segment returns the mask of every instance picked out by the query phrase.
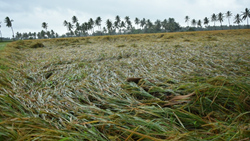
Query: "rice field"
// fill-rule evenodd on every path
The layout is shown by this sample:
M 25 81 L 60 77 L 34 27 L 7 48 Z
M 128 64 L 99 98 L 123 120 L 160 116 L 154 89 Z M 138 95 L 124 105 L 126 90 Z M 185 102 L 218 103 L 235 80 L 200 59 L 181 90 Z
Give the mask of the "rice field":
M 226 30 L 224 31 L 212 31 L 154 34 L 126 35 L 88 37 L 18 41 L 8 44 L 0 53 L 0 140 L 53 140 L 68 141 L 81 140 L 116 141 L 183 140 L 217 140 L 221 141 L 250 140 L 250 36 L 250 30 Z

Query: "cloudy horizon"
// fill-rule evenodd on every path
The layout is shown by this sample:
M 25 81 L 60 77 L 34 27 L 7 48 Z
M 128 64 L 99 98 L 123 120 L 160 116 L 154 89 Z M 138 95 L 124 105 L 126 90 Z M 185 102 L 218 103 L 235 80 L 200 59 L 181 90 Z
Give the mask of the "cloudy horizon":
M 48 23 L 48 30 L 54 29 L 53 30 L 60 35 L 64 34 L 68 31 L 63 25 L 64 20 L 70 21 L 73 16 L 77 17 L 80 23 L 87 22 L 91 18 L 96 19 L 99 15 L 102 19 L 102 24 L 103 26 L 108 18 L 113 22 L 115 21 L 115 16 L 118 14 L 123 21 L 125 16 L 129 16 L 133 24 L 136 17 L 140 19 L 144 18 L 149 19 L 153 22 L 158 19 L 162 21 L 169 18 L 174 18 L 176 22 L 183 26 L 187 25 L 184 20 L 185 16 L 189 16 L 191 22 L 191 19 L 202 20 L 206 17 L 210 18 L 213 13 L 218 14 L 219 12 L 226 13 L 227 11 L 231 11 L 233 15 L 231 18 L 231 23 L 233 23 L 233 17 L 237 14 L 241 14 L 246 8 L 250 8 L 250 1 L 248 0 L 199 0 L 177 0 L 173 1 L 169 0 L 153 0 L 155 1 L 147 0 L 119 0 L 121 1 L 113 0 L 94 0 L 90 1 L 82 0 L 71 0 L 70 2 L 65 0 L 56 0 L 50 1 L 46 0 L 40 1 L 26 0 L 22 1 L 12 0 L 0 0 L 0 16 L 1 28 L 0 28 L 3 37 L 12 37 L 12 30 L 5 25 L 4 20 L 7 15 L 9 18 L 14 20 L 13 25 L 14 33 L 18 32 L 22 33 L 27 32 L 40 32 L 42 29 L 42 22 Z M 227 19 L 224 19 L 223 25 L 228 25 Z M 246 20 L 240 24 L 247 24 Z M 219 25 L 218 21 L 215 25 Z

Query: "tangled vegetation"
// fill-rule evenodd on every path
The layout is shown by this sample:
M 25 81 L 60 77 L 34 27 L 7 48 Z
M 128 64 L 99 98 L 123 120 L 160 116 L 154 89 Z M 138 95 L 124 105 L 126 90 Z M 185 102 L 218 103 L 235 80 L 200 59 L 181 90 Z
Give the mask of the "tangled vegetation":
M 231 30 L 229 31 L 212 31 L 177 33 L 130 35 L 53 39 L 25 41 L 18 41 L 8 44 L 0 53 L 0 140 L 116 140 L 120 141 L 149 140 L 250 140 L 250 50 L 250 30 Z

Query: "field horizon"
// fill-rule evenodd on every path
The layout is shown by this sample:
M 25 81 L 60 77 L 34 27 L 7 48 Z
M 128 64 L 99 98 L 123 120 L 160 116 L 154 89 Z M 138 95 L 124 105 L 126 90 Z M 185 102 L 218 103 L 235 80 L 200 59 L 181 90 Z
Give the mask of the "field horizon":
M 81 140 L 116 140 L 120 141 L 149 140 L 235 140 L 250 140 L 250 134 L 250 42 L 250 30 L 245 28 L 240 30 L 200 31 L 194 32 L 162 33 L 82 37 L 28 40 L 20 40 L 0 46 L 0 140 L 58 140 L 62 141 Z

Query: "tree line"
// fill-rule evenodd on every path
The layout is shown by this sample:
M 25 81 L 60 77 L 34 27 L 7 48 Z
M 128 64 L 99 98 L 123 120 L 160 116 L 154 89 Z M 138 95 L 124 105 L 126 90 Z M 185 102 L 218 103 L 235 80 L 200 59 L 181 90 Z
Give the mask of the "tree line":
M 102 17 L 97 17 L 96 19 L 90 18 L 87 22 L 80 23 L 77 17 L 73 16 L 70 21 L 64 20 L 62 25 L 65 26 L 67 30 L 67 32 L 61 36 L 57 33 L 52 30 L 48 30 L 48 23 L 43 22 L 41 27 L 43 28 L 41 32 L 35 33 L 37 32 L 31 33 L 32 32 L 26 33 L 21 33 L 17 32 L 14 36 L 14 31 L 12 25 L 13 20 L 8 17 L 6 17 L 4 21 L 7 27 L 11 27 L 13 36 L 12 34 L 13 39 L 37 39 L 65 37 L 82 36 L 91 36 L 104 35 L 127 34 L 154 33 L 165 32 L 187 31 L 204 30 L 216 30 L 216 22 L 220 22 L 220 27 L 222 30 L 228 27 L 222 24 L 227 17 L 228 21 L 228 26 L 231 30 L 235 26 L 230 23 L 230 19 L 232 16 L 232 12 L 228 10 L 225 14 L 221 12 L 217 14 L 213 13 L 210 17 L 206 17 L 202 20 L 193 19 L 190 21 L 190 16 L 185 16 L 185 21 L 188 25 L 186 27 L 182 27 L 176 22 L 174 18 L 169 18 L 162 21 L 158 19 L 154 23 L 149 19 L 142 18 L 141 21 L 137 16 L 134 20 L 134 27 L 131 20 L 129 16 L 127 16 L 122 20 L 119 15 L 116 16 L 114 21 L 107 19 L 102 28 Z M 250 18 L 250 12 L 247 7 L 241 14 L 236 14 L 233 18 L 233 23 L 237 24 L 239 29 L 241 27 L 240 24 L 243 20 L 247 20 L 247 28 L 249 28 L 248 18 Z M 213 23 L 213 27 L 209 25 L 210 22 Z M 0 30 L 1 41 L 2 39 L 2 35 Z M 189 26 L 189 22 L 191 22 L 191 26 Z M 1 27 L 1 21 L 0 23 L 0 29 Z

